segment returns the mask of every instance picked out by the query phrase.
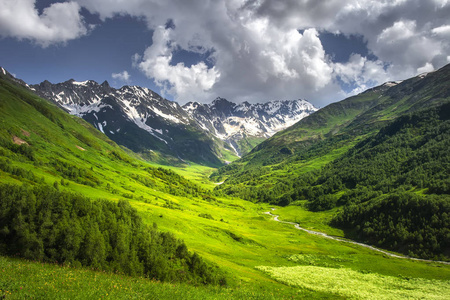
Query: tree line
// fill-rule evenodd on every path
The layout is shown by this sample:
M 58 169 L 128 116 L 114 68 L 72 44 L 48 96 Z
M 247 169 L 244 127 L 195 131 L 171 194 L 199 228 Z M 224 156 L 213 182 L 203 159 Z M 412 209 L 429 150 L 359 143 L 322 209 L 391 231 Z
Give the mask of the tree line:
M 18 256 L 34 260 L 77 266 L 91 267 L 95 269 L 118 272 L 129 275 L 143 276 L 169 282 L 188 282 L 196 284 L 226 284 L 226 279 L 217 267 L 205 261 L 197 254 L 189 252 L 185 244 L 170 233 L 158 231 L 156 226 L 150 227 L 145 225 L 137 213 L 127 201 L 112 202 L 105 200 L 93 200 L 78 194 L 63 192 L 46 185 L 33 186 L 25 185 L 0 184 L 0 253 L 4 255 Z
M 279 180 L 266 176 L 267 172 L 250 169 L 243 171 L 230 166 L 228 171 L 234 172 L 236 176 L 217 188 L 221 192 L 254 201 L 262 201 L 280 205 L 288 205 L 294 201 L 304 199 L 308 200 L 307 207 L 313 211 L 329 210 L 338 207 L 344 207 L 343 211 L 335 218 L 334 224 L 346 229 L 348 233 L 360 239 L 417 257 L 449 259 L 450 238 L 448 218 L 450 214 L 450 128 L 450 103 L 445 103 L 439 106 L 400 116 L 371 137 L 365 138 L 341 156 L 320 169 L 297 175 L 291 175 Z M 332 149 L 332 142 L 336 141 L 336 148 L 340 146 L 341 138 L 332 138 L 327 141 L 319 141 L 314 148 L 319 149 L 323 146 L 327 149 Z M 311 155 L 309 149 L 297 155 L 300 160 Z

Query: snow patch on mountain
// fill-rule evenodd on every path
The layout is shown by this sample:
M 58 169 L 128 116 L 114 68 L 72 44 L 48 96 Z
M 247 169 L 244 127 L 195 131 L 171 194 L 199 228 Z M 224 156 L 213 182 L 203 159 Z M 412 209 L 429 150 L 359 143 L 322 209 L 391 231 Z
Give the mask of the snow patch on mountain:
M 89 82 L 89 80 L 81 82 L 73 81 L 72 80 L 72 84 L 76 85 L 87 86 Z
M 384 83 L 384 86 L 388 87 L 392 87 L 397 85 L 401 83 L 402 81 L 400 80 L 398 81 L 391 81 Z M 422 76 L 424 77 L 427 75 Z
M 242 154 L 239 142 L 243 139 L 255 137 L 260 138 L 267 138 L 279 131 L 292 125 L 317 109 L 305 100 L 273 101 L 261 104 L 252 104 L 245 102 L 238 104 L 229 101 L 223 98 L 217 98 L 209 104 L 203 104 L 191 102 L 182 107 L 177 103 L 163 98 L 147 88 L 136 86 L 124 86 L 119 89 L 112 88 L 107 81 L 100 84 L 92 80 L 78 82 L 72 79 L 62 83 L 55 84 L 45 81 L 38 85 L 33 86 L 40 95 L 57 103 L 71 114 L 79 116 L 90 122 L 101 131 L 113 135 L 120 141 L 128 141 L 133 140 L 137 149 L 142 142 L 149 145 L 150 141 L 142 140 L 143 134 L 130 132 L 130 123 L 143 130 L 168 146 L 167 151 L 178 148 L 183 152 L 193 149 L 205 149 L 209 151 L 223 147 L 223 143 L 227 143 L 238 155 Z M 183 142 L 180 142 L 180 136 L 187 138 Z M 177 156 L 184 154 L 174 150 Z M 196 143 L 201 146 L 191 147 Z M 119 127 L 128 128 L 122 131 Z M 205 146 L 206 144 L 215 146 Z
M 291 126 L 305 117 L 317 110 L 312 104 L 305 100 L 278 100 L 260 104 L 251 104 L 247 102 L 236 104 L 222 98 L 217 98 L 210 104 L 202 104 L 195 102 L 188 103 L 182 107 L 192 118 L 194 118 L 201 128 L 212 133 L 218 138 L 228 142 L 230 146 L 234 147 L 230 141 L 236 142 L 246 136 L 261 137 L 267 138 L 279 131 Z
M 229 144 L 230 146 L 234 151 L 236 155 L 240 158 L 241 158 L 241 156 L 239 152 L 235 147 L 231 141 Z
M 103 125 L 101 123 L 97 123 L 97 128 L 103 133 L 105 133 L 103 129 Z
M 184 123 L 173 115 L 166 114 L 161 111 L 157 108 L 155 107 L 151 107 L 152 110 L 157 114 L 162 117 L 175 123 Z
M 100 112 L 102 109 L 107 108 L 113 109 L 111 105 L 97 102 L 97 103 L 92 104 L 88 105 L 66 104 L 67 103 L 60 105 L 67 110 L 70 114 L 82 117 L 86 114 L 91 113 L 93 113 L 97 119 L 98 121 L 98 117 L 94 114 Z

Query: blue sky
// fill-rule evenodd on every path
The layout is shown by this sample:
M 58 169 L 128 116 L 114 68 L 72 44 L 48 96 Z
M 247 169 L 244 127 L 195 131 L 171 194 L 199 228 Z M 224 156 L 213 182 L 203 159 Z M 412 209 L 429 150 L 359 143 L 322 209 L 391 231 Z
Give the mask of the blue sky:
M 39 83 L 45 80 L 56 83 L 72 79 L 80 81 L 91 79 L 100 83 L 106 80 L 113 86 L 120 87 L 128 82 L 112 78 L 112 74 L 128 70 L 130 77 L 129 84 L 144 86 L 157 90 L 152 80 L 147 78 L 138 70 L 131 67 L 131 58 L 137 52 L 142 52 L 152 44 L 152 31 L 147 28 L 144 22 L 128 16 L 118 16 L 98 25 L 90 34 L 62 44 L 50 45 L 44 48 L 29 40 L 20 40 L 13 38 L 7 38 L 0 40 L 0 56 L 7 59 L 1 62 L 2 66 L 28 83 Z
M 92 79 L 100 83 L 106 80 L 115 88 L 126 84 L 144 86 L 182 104 L 190 101 L 209 102 L 220 96 L 236 102 L 262 102 L 278 99 L 306 99 L 318 106 L 323 106 L 387 81 L 403 79 L 440 68 L 450 62 L 450 2 L 446 0 L 346 1 L 337 0 L 321 1 L 230 0 L 226 1 L 208 0 L 131 0 L 127 1 L 95 0 L 52 1 L 47 0 L 0 0 L 0 65 L 31 85 L 46 80 L 56 83 L 71 79 L 81 81 Z

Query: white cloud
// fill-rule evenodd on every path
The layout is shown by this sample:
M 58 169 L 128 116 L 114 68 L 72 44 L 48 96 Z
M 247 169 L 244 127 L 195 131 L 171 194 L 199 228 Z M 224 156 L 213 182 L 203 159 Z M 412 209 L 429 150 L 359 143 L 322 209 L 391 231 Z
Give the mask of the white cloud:
M 43 45 L 69 40 L 88 33 L 79 12 L 81 5 L 104 20 L 119 15 L 129 15 L 145 20 L 149 29 L 154 30 L 152 45 L 144 51 L 136 54 L 132 59 L 133 65 L 158 84 L 167 95 L 171 95 L 182 103 L 190 100 L 209 101 L 218 95 L 237 101 L 264 101 L 272 99 L 306 98 L 319 105 L 338 100 L 347 93 L 338 85 L 344 83 L 355 88 L 351 94 L 390 80 L 404 79 L 416 75 L 419 71 L 436 69 L 449 62 L 450 44 L 450 2 L 446 0 L 331 0 L 327 1 L 305 0 L 229 0 L 225 1 L 211 0 L 126 0 L 75 0 L 50 6 L 42 15 L 38 15 L 32 0 L 0 0 L 0 34 L 35 40 Z M 319 38 L 320 31 L 362 36 L 373 59 L 353 54 L 347 62 L 332 63 L 326 54 Z M 210 53 L 209 60 L 188 65 L 172 62 L 174 52 L 184 50 L 204 55 Z M 173 21 L 174 28 L 166 29 L 164 25 L 169 19 Z
M 249 18 L 248 20 L 241 20 L 241 29 L 233 41 L 233 48 L 227 49 L 217 48 L 217 65 L 222 74 L 221 79 L 214 91 L 218 94 L 233 99 L 244 99 L 252 102 L 283 98 L 297 98 L 302 97 L 313 98 L 317 92 L 332 81 L 332 70 L 329 65 L 326 56 L 315 29 L 308 29 L 302 34 L 294 29 L 285 32 L 276 28 L 267 20 Z
M 0 36 L 5 37 L 11 37 L 21 39 L 29 39 L 44 47 L 54 43 L 63 43 L 80 37 L 87 34 L 88 30 L 80 14 L 80 4 L 73 2 L 55 3 L 44 9 L 40 16 L 35 7 L 35 0 L 0 0 Z
M 450 38 L 450 25 L 442 25 L 444 26 L 437 27 L 432 29 L 432 33 L 435 35 L 440 36 L 447 38 Z
M 348 62 L 344 63 L 337 63 L 333 64 L 333 67 L 336 77 L 344 83 L 350 86 L 355 86 L 354 88 L 346 93 L 346 96 L 354 95 L 360 93 L 376 84 L 391 80 L 388 73 L 388 70 L 385 70 L 384 65 L 380 60 L 372 61 L 358 54 L 352 54 Z
M 264 101 L 272 99 L 303 97 L 313 99 L 318 95 L 326 97 L 323 91 L 339 91 L 332 81 L 333 72 L 320 41 L 317 30 L 313 28 L 306 29 L 301 35 L 293 13 L 292 25 L 287 26 L 271 18 L 259 14 L 256 7 L 246 7 L 246 1 L 242 0 L 219 1 L 213 0 L 198 0 L 188 1 L 180 0 L 156 1 L 132 0 L 125 3 L 102 0 L 78 0 L 78 2 L 93 13 L 98 13 L 101 18 L 111 18 L 118 14 L 127 14 L 145 19 L 150 29 L 154 30 L 153 43 L 144 53 L 138 53 L 132 58 L 133 66 L 137 67 L 158 84 L 166 94 L 172 94 L 177 101 L 184 102 L 191 100 L 208 101 L 219 95 L 237 101 Z M 181 49 L 198 53 L 210 53 L 209 62 L 213 62 L 214 67 L 208 67 L 206 62 L 200 62 L 190 66 L 171 63 L 174 52 Z M 175 28 L 167 30 L 164 25 L 169 19 L 173 20 Z M 333 1 L 332 7 L 337 7 L 338 1 Z M 319 5 L 317 11 L 323 8 Z M 330 16 L 335 13 L 330 11 Z
M 425 65 L 417 69 L 417 73 L 422 74 L 422 73 L 426 73 L 434 71 L 434 68 L 432 64 L 427 62 Z
M 76 0 L 83 6 L 104 19 L 113 17 L 118 14 L 127 14 L 145 19 L 150 29 L 154 30 L 153 43 L 144 53 L 137 53 L 132 62 L 147 76 L 155 80 L 167 94 L 171 94 L 181 103 L 189 100 L 208 101 L 219 95 L 235 100 L 263 101 L 272 99 L 305 97 L 319 104 L 338 100 L 335 95 L 347 95 L 337 83 L 344 83 L 355 88 L 352 93 L 357 92 L 388 80 L 402 79 L 416 75 L 419 71 L 439 68 L 447 63 L 450 50 L 449 27 L 450 3 L 446 0 L 384 0 L 380 1 L 360 0 L 334 0 L 326 1 L 304 0 L 231 0 L 227 1 L 205 0 L 169 0 L 165 1 L 145 0 L 112 1 L 108 0 Z M 321 30 L 348 35 L 354 34 L 362 36 L 367 43 L 368 51 L 379 59 L 372 60 L 353 54 L 347 62 L 332 63 L 325 53 L 318 34 Z M 182 49 L 198 53 L 212 53 L 209 58 L 215 67 L 208 67 L 203 61 L 190 66 L 180 63 L 172 65 L 173 52 Z M 176 28 L 165 29 L 164 25 L 171 18 Z
M 152 46 L 148 47 L 142 57 L 138 54 L 134 56 L 133 60 L 135 65 L 149 77 L 154 79 L 157 85 L 163 89 L 163 94 L 170 94 L 174 96 L 176 100 L 183 102 L 190 101 L 197 101 L 199 96 L 203 95 L 210 90 L 220 77 L 220 74 L 215 67 L 209 68 L 203 61 L 188 67 L 182 62 L 171 66 L 172 52 L 178 48 L 175 42 L 171 41 L 171 35 L 172 29 L 166 29 L 161 26 L 154 31 Z
M 401 21 L 395 22 L 392 26 L 385 29 L 378 35 L 377 39 L 377 43 L 401 43 L 405 40 L 410 38 L 414 36 L 416 27 L 416 22 L 412 20 L 408 20 L 406 21 Z
M 129 84 L 131 76 L 129 75 L 128 71 L 124 70 L 123 72 L 117 73 L 112 73 L 112 75 L 111 75 L 113 79 L 122 81 Z
M 184 101 L 190 86 L 190 97 L 207 102 L 209 97 L 219 95 L 236 100 L 263 101 L 271 99 L 305 97 L 320 104 L 338 100 L 335 95 L 347 95 L 337 84 L 342 82 L 355 87 L 351 94 L 390 80 L 402 79 L 416 75 L 419 71 L 439 68 L 447 63 L 450 50 L 449 27 L 450 3 L 446 1 L 428 0 L 365 1 L 361 0 L 300 1 L 294 0 L 278 1 L 274 0 L 188 1 L 174 0 L 156 4 L 151 1 L 132 0 L 128 6 L 114 7 L 101 5 L 102 0 L 91 1 L 102 17 L 110 17 L 117 13 L 127 13 L 145 18 L 150 28 L 154 29 L 172 19 L 176 27 L 171 31 L 169 40 L 179 48 L 191 51 L 213 50 L 214 69 L 199 65 L 196 73 L 193 67 L 170 66 L 169 62 L 175 47 L 163 45 L 164 54 L 155 55 L 156 45 L 145 52 L 141 64 L 141 69 L 146 70 L 146 75 L 160 82 L 166 82 L 165 87 L 168 92 L 176 94 L 177 99 Z M 352 54 L 349 61 L 333 64 L 325 53 L 318 35 L 320 30 L 339 33 L 361 35 L 367 43 L 369 52 L 379 58 L 374 60 Z M 146 68 L 142 68 L 144 61 L 149 63 Z M 150 62 L 157 62 L 156 66 L 150 66 Z
M 415 0 L 403 0 L 399 1 L 360 1 L 347 5 L 344 10 L 340 11 L 332 28 L 346 34 L 359 34 L 363 36 L 370 51 L 381 61 L 388 65 L 386 76 L 386 80 L 404 79 L 418 74 L 418 70 L 426 66 L 430 66 L 436 69 L 446 64 L 446 57 L 450 50 L 450 39 L 444 36 L 449 25 L 450 6 L 448 1 L 439 1 L 429 0 L 425 1 Z

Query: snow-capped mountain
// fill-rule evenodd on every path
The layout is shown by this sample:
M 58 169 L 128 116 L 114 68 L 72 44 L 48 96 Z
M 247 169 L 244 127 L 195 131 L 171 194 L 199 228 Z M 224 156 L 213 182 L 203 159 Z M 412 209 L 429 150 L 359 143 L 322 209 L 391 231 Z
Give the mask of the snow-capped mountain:
M 156 150 L 160 153 L 167 154 L 185 160 L 216 165 L 224 162 L 223 154 L 227 151 L 232 155 L 240 156 L 248 151 L 261 141 L 290 126 L 304 117 L 317 110 L 313 105 L 304 100 L 274 101 L 262 104 L 251 104 L 247 102 L 236 104 L 219 97 L 210 104 L 188 103 L 182 107 L 177 103 L 165 99 L 149 89 L 136 86 L 125 86 L 119 89 L 112 88 L 106 81 L 101 84 L 91 80 L 80 82 L 69 80 L 62 83 L 55 84 L 45 81 L 30 88 L 40 95 L 56 103 L 70 113 L 83 118 L 116 142 L 136 152 L 147 152 Z
M 53 101 L 72 114 L 81 117 L 92 124 L 114 141 L 136 152 L 145 152 L 151 156 L 151 151 L 156 150 L 160 153 L 181 159 L 213 165 L 221 164 L 221 151 L 223 142 L 215 140 L 202 129 L 197 124 L 181 107 L 178 103 L 167 100 L 163 98 L 149 89 L 136 86 L 125 86 L 119 89 L 112 88 L 106 81 L 100 84 L 94 81 L 77 82 L 72 80 L 56 84 L 45 81 L 38 85 L 31 86 L 38 94 Z
M 317 110 L 312 104 L 305 100 L 282 100 L 272 101 L 261 104 L 251 104 L 247 102 L 236 104 L 222 98 L 217 98 L 210 104 L 202 104 L 195 102 L 190 102 L 182 107 L 202 128 L 218 138 L 227 142 L 232 146 L 239 155 L 244 152 L 243 145 L 243 139 L 247 144 L 251 138 L 265 139 L 282 130 L 292 125 Z
M 155 119 L 168 123 L 181 124 L 189 124 L 189 118 L 180 106 L 176 103 L 164 99 L 157 94 L 148 89 L 135 86 L 125 86 L 118 90 L 110 87 L 107 80 L 100 85 L 94 81 L 77 82 L 72 79 L 63 83 L 53 85 L 49 82 L 45 81 L 39 85 L 33 87 L 46 97 L 56 102 L 70 113 L 84 118 L 88 115 L 92 115 L 96 121 L 91 122 L 98 129 L 104 133 L 108 132 L 114 134 L 122 129 L 118 125 L 113 119 L 109 124 L 106 120 L 98 118 L 100 114 L 104 113 L 109 109 L 113 109 L 114 105 L 118 104 L 121 111 L 126 118 L 158 139 L 166 144 L 169 144 L 168 135 L 164 133 L 162 128 L 154 128 L 149 125 Z

